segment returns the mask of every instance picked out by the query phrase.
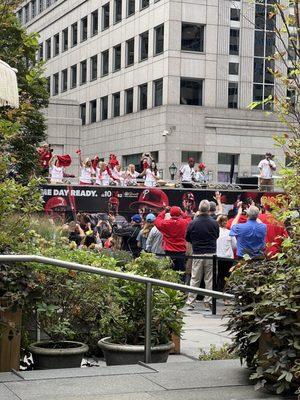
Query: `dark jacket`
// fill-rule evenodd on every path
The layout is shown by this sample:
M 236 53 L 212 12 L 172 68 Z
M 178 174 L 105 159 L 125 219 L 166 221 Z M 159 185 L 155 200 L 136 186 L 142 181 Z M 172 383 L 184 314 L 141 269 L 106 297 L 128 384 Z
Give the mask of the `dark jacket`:
M 192 244 L 193 254 L 212 254 L 216 253 L 216 242 L 219 235 L 219 227 L 217 222 L 212 218 L 208 215 L 198 215 L 188 226 L 186 236 L 186 240 Z
M 137 224 L 135 225 L 131 225 L 123 226 L 119 228 L 115 225 L 114 227 L 113 225 L 113 233 L 119 236 L 123 237 L 123 242 L 122 249 L 128 251 L 132 253 L 134 257 L 138 257 L 140 254 L 141 250 L 142 249 L 138 247 L 137 241 L 137 237 L 141 229 L 141 225 Z

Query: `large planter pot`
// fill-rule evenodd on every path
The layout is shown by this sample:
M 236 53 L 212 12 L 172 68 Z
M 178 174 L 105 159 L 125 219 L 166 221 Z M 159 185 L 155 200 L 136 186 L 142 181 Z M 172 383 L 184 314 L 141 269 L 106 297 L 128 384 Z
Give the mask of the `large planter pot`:
M 34 363 L 34 369 L 50 369 L 71 368 L 80 367 L 84 353 L 88 351 L 89 347 L 85 344 L 80 342 L 68 341 L 55 342 L 51 341 L 35 342 L 29 346 L 29 350 L 32 354 Z
M 110 338 L 108 337 L 99 340 L 98 345 L 103 351 L 107 366 L 108 365 L 121 365 L 136 364 L 140 361 L 144 361 L 144 345 L 128 345 L 118 344 L 110 342 Z M 174 343 L 170 342 L 167 344 L 159 345 L 151 348 L 151 363 L 162 363 L 167 361 L 170 350 L 174 347 Z

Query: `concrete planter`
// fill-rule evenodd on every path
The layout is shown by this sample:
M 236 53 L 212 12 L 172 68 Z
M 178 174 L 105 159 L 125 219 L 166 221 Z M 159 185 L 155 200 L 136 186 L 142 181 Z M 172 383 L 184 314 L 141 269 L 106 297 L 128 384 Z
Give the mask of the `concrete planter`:
M 121 365 L 136 364 L 140 361 L 144 361 L 144 345 L 125 345 L 113 343 L 110 342 L 110 338 L 108 337 L 99 340 L 98 345 L 103 351 L 107 366 L 108 365 Z M 174 342 L 170 342 L 167 344 L 159 345 L 151 348 L 151 363 L 162 363 L 167 361 L 170 350 L 174 347 Z
M 48 369 L 71 368 L 80 367 L 84 353 L 88 351 L 89 347 L 83 343 L 71 341 L 53 342 L 51 341 L 35 342 L 29 346 L 29 350 L 32 354 L 34 363 L 34 368 L 42 370 L 43 369 Z

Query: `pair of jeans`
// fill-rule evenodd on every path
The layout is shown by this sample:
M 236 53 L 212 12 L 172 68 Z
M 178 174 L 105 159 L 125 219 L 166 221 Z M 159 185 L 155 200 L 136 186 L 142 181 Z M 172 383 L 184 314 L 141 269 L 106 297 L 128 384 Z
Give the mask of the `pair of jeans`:
M 192 269 L 192 273 L 191 277 L 190 286 L 199 288 L 201 282 L 204 275 L 205 289 L 212 290 L 213 265 L 213 258 L 209 259 L 193 259 Z M 197 294 L 195 293 L 189 293 L 187 301 L 188 305 L 192 304 L 196 300 Z M 211 296 L 204 296 L 204 303 L 208 303 L 211 304 L 212 300 Z M 193 254 L 193 256 L 212 256 L 215 254 Z

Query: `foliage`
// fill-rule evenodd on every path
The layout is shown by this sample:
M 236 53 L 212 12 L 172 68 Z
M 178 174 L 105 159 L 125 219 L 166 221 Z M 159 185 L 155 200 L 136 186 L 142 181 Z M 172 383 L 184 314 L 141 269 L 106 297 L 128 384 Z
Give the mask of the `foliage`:
M 230 351 L 230 347 L 229 344 L 225 343 L 220 347 L 218 349 L 217 346 L 212 344 L 211 344 L 208 352 L 204 349 L 200 348 L 199 360 L 202 361 L 221 360 L 234 359 L 238 358 L 237 354 L 234 352 Z
M 110 332 L 111 341 L 116 343 L 136 345 L 140 344 L 144 344 L 145 334 L 145 307 L 146 285 L 123 280 L 119 280 L 115 285 L 115 289 L 111 294 L 106 310 L 101 321 L 101 326 L 103 331 Z M 183 315 L 181 309 L 184 305 L 185 301 L 185 296 L 171 289 L 153 286 L 152 309 L 151 341 L 152 345 L 169 343 L 172 333 L 179 336 L 183 325 L 182 319 Z M 154 255 L 146 253 L 142 253 L 140 257 L 125 265 L 125 272 L 175 282 L 179 282 L 179 275 L 171 269 L 168 260 L 155 257 Z
M 0 3 L 0 59 L 4 61 L 14 68 L 18 70 L 17 74 L 20 100 L 20 106 L 17 110 L 10 107 L 0 107 L 0 179 L 4 178 L 7 172 L 7 168 L 13 168 L 17 174 L 19 180 L 26 183 L 34 173 L 38 170 L 37 153 L 36 148 L 39 142 L 45 139 L 45 121 L 41 109 L 47 106 L 48 102 L 47 84 L 46 80 L 43 76 L 43 66 L 41 62 L 36 61 L 36 54 L 38 50 L 38 45 L 37 34 L 33 33 L 27 33 L 25 28 L 21 26 L 14 13 L 14 8 L 17 2 L 9 0 Z

